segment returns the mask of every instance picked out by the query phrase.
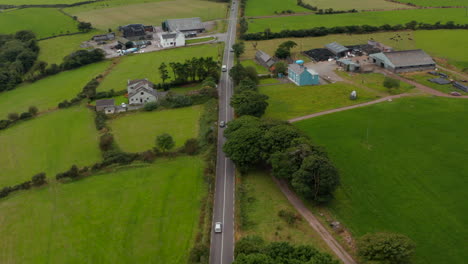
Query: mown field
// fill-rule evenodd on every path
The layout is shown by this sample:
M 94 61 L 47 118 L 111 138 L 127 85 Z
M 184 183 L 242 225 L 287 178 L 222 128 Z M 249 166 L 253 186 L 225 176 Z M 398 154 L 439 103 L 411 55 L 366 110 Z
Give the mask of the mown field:
M 170 134 L 173 138 L 175 142 L 175 147 L 183 146 L 186 140 L 192 138 L 198 138 L 199 119 L 202 111 L 202 106 L 196 105 L 197 106 L 150 112 L 130 113 L 122 117 L 115 118 L 108 122 L 117 144 L 123 151 L 132 152 L 140 152 L 155 148 L 156 137 L 161 134 L 166 133 Z
M 405 0 L 407 1 L 402 1 L 405 2 L 412 3 L 418 6 L 427 6 L 431 7 L 436 6 L 434 7 L 447 6 L 467 6 L 467 4 L 466 0 Z
M 226 15 L 226 4 L 214 1 L 194 0 L 173 0 L 171 1 L 151 1 L 147 3 L 141 3 L 128 5 L 106 6 L 103 8 L 99 6 L 108 4 L 106 3 L 96 3 L 95 9 L 91 9 L 91 6 L 81 6 L 65 9 L 65 12 L 77 17 L 81 20 L 91 22 L 93 26 L 99 29 L 106 30 L 109 28 L 115 29 L 119 26 L 135 23 L 140 23 L 149 25 L 160 26 L 163 21 L 170 18 L 199 17 L 204 21 L 224 18 Z
M 69 169 L 74 164 L 83 166 L 92 164 L 100 160 L 100 152 L 98 146 L 98 136 L 94 125 L 93 114 L 91 111 L 83 107 L 73 107 L 69 109 L 53 112 L 19 124 L 4 130 L 0 131 L 0 143 L 2 150 L 0 157 L 0 187 L 14 185 L 30 179 L 33 175 L 42 172 L 47 172 L 47 177 L 54 178 L 56 173 Z
M 91 79 L 104 72 L 106 68 L 110 65 L 110 61 L 106 61 L 82 67 L 81 68 L 60 73 L 29 84 L 24 84 L 11 91 L 3 92 L 0 97 L 0 112 L 4 115 L 0 118 L 5 118 L 8 113 L 13 112 L 26 112 L 29 106 L 37 106 L 40 112 L 57 107 L 58 103 L 64 100 L 69 100 L 76 96 Z
M 403 233 L 415 240 L 417 247 L 414 263 L 427 263 L 442 264 L 446 263 L 463 264 L 468 258 L 468 252 L 465 247 L 468 230 L 465 225 L 468 220 L 468 208 L 465 202 L 467 181 L 464 172 L 468 171 L 468 164 L 464 161 L 468 154 L 468 142 L 464 133 L 468 128 L 465 121 L 468 113 L 467 100 L 424 97 L 422 98 L 404 98 L 371 106 L 319 117 L 297 123 L 296 125 L 310 136 L 317 144 L 324 145 L 341 173 L 341 186 L 336 193 L 336 198 L 331 205 L 331 210 L 342 223 L 351 230 L 356 238 L 368 232 L 387 231 Z
M 280 13 L 283 11 L 290 10 L 296 13 L 313 12 L 313 11 L 307 9 L 297 5 L 297 0 L 250 0 L 246 2 L 245 15 L 250 17 L 261 16 L 275 15 L 275 12 Z
M 429 23 L 453 21 L 456 23 L 464 24 L 468 23 L 468 18 L 464 9 L 456 8 L 448 8 L 444 9 L 416 9 L 393 11 L 365 12 L 359 13 L 351 13 L 328 15 L 315 15 L 293 16 L 258 19 L 249 19 L 248 33 L 261 32 L 268 28 L 273 32 L 277 32 L 288 29 L 304 29 L 316 27 L 330 27 L 356 25 L 371 25 L 378 26 L 386 24 L 394 25 L 399 24 L 404 24 L 414 20 L 418 22 Z
M 338 83 L 314 86 L 297 86 L 291 83 L 259 87 L 260 92 L 269 96 L 269 105 L 265 113 L 265 117 L 275 118 L 285 120 L 331 109 L 347 106 L 377 99 L 376 93 L 345 83 L 336 82 Z M 349 99 L 350 94 L 353 90 L 357 90 L 358 99 L 353 101 Z
M 54 63 L 58 64 L 62 63 L 64 57 L 80 49 L 80 44 L 84 41 L 90 40 L 92 36 L 100 33 L 97 31 L 91 31 L 93 32 L 83 34 L 79 34 L 70 36 L 64 36 L 45 40 L 39 41 L 40 52 L 39 55 L 38 60 L 44 61 L 50 64 Z
M 332 8 L 335 10 L 349 10 L 353 9 L 360 10 L 380 10 L 385 9 L 408 8 L 412 8 L 406 5 L 390 2 L 383 0 L 357 0 L 353 1 L 333 0 L 303 0 L 304 2 L 309 4 L 313 6 L 316 6 L 321 9 L 325 9 Z
M 83 0 L 0 0 L 0 5 L 44 5 L 63 4 L 71 4 L 81 2 L 83 2 Z
M 19 9 L 0 13 L 0 33 L 5 34 L 10 34 L 20 30 L 30 30 L 34 32 L 38 39 L 62 34 L 78 32 L 77 26 L 77 22 L 71 18 L 61 13 L 57 9 L 45 8 L 28 8 L 24 9 Z
M 164 62 L 168 65 L 169 76 L 173 75 L 172 71 L 168 64 L 171 62 L 181 62 L 194 57 L 212 57 L 216 60 L 218 60 L 218 55 L 223 53 L 223 46 L 219 44 L 207 44 L 203 45 L 200 45 L 155 52 L 143 54 L 137 54 L 121 57 L 118 59 L 120 60 L 117 66 L 106 77 L 98 89 L 98 90 L 103 91 L 114 89 L 116 91 L 126 89 L 126 84 L 129 79 L 140 79 L 147 78 L 154 83 L 162 82 L 158 69 L 161 63 Z
M 273 39 L 274 40 L 256 41 L 258 49 L 273 55 L 277 47 L 283 42 L 289 40 L 294 41 L 299 45 L 292 49 L 292 54 L 293 58 L 302 59 L 299 52 L 315 48 L 321 48 L 326 44 L 336 41 L 343 45 L 364 44 L 371 39 L 377 40 L 398 50 L 421 48 L 431 55 L 448 60 L 449 63 L 454 65 L 461 69 L 468 68 L 468 53 L 458 51 L 464 50 L 464 46 L 468 39 L 468 30 L 420 30 L 414 31 L 387 32 L 369 34 L 341 35 L 329 35 L 321 37 L 297 38 Z M 255 57 L 255 50 L 251 42 L 246 42 L 245 49 L 245 53 L 240 59 L 251 59 Z
M 385 77 L 383 74 L 377 73 L 372 73 L 360 74 L 340 71 L 336 73 L 341 77 L 353 82 L 367 87 L 379 92 L 384 95 L 397 94 L 406 93 L 404 92 L 409 92 L 415 87 L 404 82 L 400 82 L 400 87 L 396 88 L 386 88 L 383 84 Z
M 268 173 L 259 171 L 252 171 L 241 177 L 238 186 L 238 192 L 237 196 L 241 195 L 239 192 L 239 187 L 243 189 L 243 195 L 248 202 L 238 202 L 243 214 L 247 216 L 247 222 L 245 226 L 239 230 L 240 236 L 257 235 L 268 241 L 288 241 L 294 244 L 308 244 L 328 253 L 332 254 L 332 252 L 316 231 L 302 218 L 293 225 L 288 224 L 285 220 L 278 216 L 279 210 L 284 210 L 295 213 L 300 216 L 299 214 L 286 198 Z
M 0 232 L 3 239 L 0 243 L 0 262 L 5 263 L 160 263 L 186 264 L 188 260 L 188 253 L 194 242 L 200 211 L 201 199 L 206 190 L 203 181 L 203 163 L 198 157 L 181 157 L 170 160 L 159 160 L 153 165 L 147 165 L 137 168 L 122 169 L 115 172 L 96 175 L 66 184 L 54 184 L 42 188 L 19 192 L 5 199 L 0 200 L 1 220 L 3 227 Z
M 428 74 L 429 73 L 406 73 L 408 74 L 404 74 L 404 77 L 415 81 L 424 85 L 440 91 L 445 93 L 456 92 L 457 92 L 463 95 L 468 95 L 468 93 L 465 92 L 452 86 L 452 84 L 440 85 L 429 81 L 429 79 L 437 78 L 436 76 Z

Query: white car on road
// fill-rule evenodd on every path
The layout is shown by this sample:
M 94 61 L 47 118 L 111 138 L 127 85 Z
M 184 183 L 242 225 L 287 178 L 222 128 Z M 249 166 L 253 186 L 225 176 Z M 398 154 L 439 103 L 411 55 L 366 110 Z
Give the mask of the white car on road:
M 222 65 L 222 71 L 225 72 L 227 71 L 227 66 L 226 65 Z
M 216 222 L 215 225 L 214 229 L 215 233 L 221 233 L 222 231 L 222 226 L 221 222 Z

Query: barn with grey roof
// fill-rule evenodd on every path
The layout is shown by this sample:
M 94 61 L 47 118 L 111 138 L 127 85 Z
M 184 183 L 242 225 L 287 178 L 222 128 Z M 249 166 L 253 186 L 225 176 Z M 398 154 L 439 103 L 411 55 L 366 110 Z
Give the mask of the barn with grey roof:
M 335 55 L 339 57 L 343 57 L 349 49 L 336 42 L 333 42 L 326 45 L 325 44 L 325 48 L 331 52 Z
M 369 56 L 373 61 L 377 65 L 381 67 L 392 71 L 396 73 L 417 71 L 421 71 L 432 70 L 436 68 L 436 64 L 432 58 L 426 53 L 422 50 L 418 49 L 414 50 L 397 51 L 376 53 Z
M 163 22 L 162 25 L 163 30 L 171 32 L 179 31 L 180 32 L 191 32 L 200 33 L 204 31 L 205 31 L 205 27 L 201 20 L 201 18 L 197 17 L 192 18 L 174 19 L 169 19 Z

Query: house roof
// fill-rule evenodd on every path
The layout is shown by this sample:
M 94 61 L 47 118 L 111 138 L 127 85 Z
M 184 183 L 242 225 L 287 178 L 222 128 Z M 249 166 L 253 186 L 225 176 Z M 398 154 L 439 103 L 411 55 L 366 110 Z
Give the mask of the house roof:
M 376 53 L 369 55 L 369 57 L 377 59 L 384 62 L 387 65 L 392 66 L 390 67 L 395 67 L 393 63 L 389 60 L 387 56 L 383 55 L 385 54 L 381 52 L 380 53 Z
M 152 85 L 152 83 L 146 79 L 136 79 L 132 80 L 128 80 L 128 85 L 130 85 L 141 82 L 143 83 L 147 83 Z
M 417 65 L 421 65 L 436 64 L 431 57 L 421 49 L 416 50 L 397 51 L 389 52 L 384 52 L 383 55 L 396 67 L 403 67 Z
M 128 98 L 130 98 L 139 93 L 144 91 L 155 96 L 157 96 L 157 95 L 156 91 L 152 88 L 147 87 L 143 86 L 139 86 L 128 93 Z
M 345 52 L 349 50 L 349 49 L 336 42 L 333 42 L 326 45 L 325 46 L 327 49 L 336 54 L 343 52 Z
M 165 34 L 161 34 L 161 37 L 164 39 L 173 39 L 177 37 L 177 33 L 167 33 Z
M 171 31 L 177 31 L 198 30 L 204 30 L 205 28 L 200 18 L 199 17 L 195 17 L 193 18 L 173 19 L 169 19 L 165 21 L 167 28 Z
M 114 99 L 100 99 L 102 100 L 97 100 L 96 103 L 96 107 L 101 107 L 114 106 Z
M 302 66 L 298 64 L 289 64 L 288 69 L 292 70 L 295 73 L 299 75 L 306 71 L 313 75 L 317 75 L 317 72 L 304 66 Z

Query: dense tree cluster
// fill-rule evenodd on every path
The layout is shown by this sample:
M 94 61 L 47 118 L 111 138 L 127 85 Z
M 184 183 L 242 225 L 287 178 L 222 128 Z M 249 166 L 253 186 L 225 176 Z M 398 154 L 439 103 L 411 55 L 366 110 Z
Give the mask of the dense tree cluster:
M 410 259 L 414 252 L 415 248 L 415 243 L 409 238 L 402 234 L 388 233 L 376 233 L 364 235 L 358 242 L 358 253 L 365 259 L 371 261 L 377 261 L 374 263 L 385 263 L 392 264 L 409 263 Z
M 38 46 L 35 34 L 30 31 L 24 30 L 16 32 L 14 35 L 6 35 L 0 34 L 0 92 L 3 91 L 14 89 L 17 84 L 21 83 L 26 73 L 32 69 L 36 61 L 39 51 L 39 46 Z
M 171 84 L 167 84 L 167 87 L 185 84 L 193 82 L 205 80 L 209 77 L 213 78 L 215 80 L 219 80 L 219 63 L 211 57 L 194 57 L 191 59 L 186 59 L 183 63 L 179 62 L 170 62 L 168 65 L 164 63 L 161 64 L 158 69 L 158 70 L 164 85 L 166 81 L 172 78 Z M 172 74 L 172 76 L 169 75 L 169 69 L 169 67 Z
M 381 31 L 398 31 L 408 29 L 415 30 L 422 29 L 420 30 L 443 29 L 468 29 L 468 24 L 456 24 L 452 21 L 442 24 L 440 21 L 433 24 L 423 23 L 419 23 L 415 20 L 404 25 L 399 24 L 393 25 L 386 24 L 381 26 L 361 25 L 340 26 L 327 28 L 325 27 L 316 27 L 308 29 L 290 30 L 283 30 L 279 32 L 272 32 L 268 28 L 263 31 L 265 32 L 247 33 L 242 35 L 242 39 L 250 41 L 251 40 L 263 40 L 279 38 L 298 37 L 298 38 L 307 37 L 313 37 L 324 36 L 330 34 L 363 34 Z
M 305 198 L 316 202 L 323 203 L 330 201 L 333 196 L 333 192 L 339 184 L 339 175 L 337 170 L 331 162 L 326 154 L 321 148 L 313 146 L 308 139 L 301 134 L 298 130 L 287 122 L 265 119 L 261 119 L 251 116 L 244 116 L 230 122 L 224 133 L 227 140 L 223 148 L 228 157 L 230 157 L 241 171 L 245 171 L 257 165 L 265 165 L 270 166 L 273 176 L 288 181 L 296 192 Z
M 338 264 L 339 262 L 331 257 L 329 254 L 320 252 L 312 246 L 305 245 L 295 246 L 287 242 L 276 242 L 266 243 L 260 237 L 254 236 L 247 236 L 237 242 L 235 248 L 235 260 L 232 264 L 313 264 Z
M 112 90 L 108 92 L 104 92 L 96 93 L 96 90 L 99 85 L 100 84 L 98 80 L 99 76 L 95 78 L 94 78 L 85 85 L 82 89 L 82 91 L 69 101 L 70 100 L 65 100 L 59 103 L 58 106 L 60 108 L 67 108 L 71 106 L 75 105 L 82 101 L 82 99 L 87 98 L 91 100 L 111 97 L 116 95 L 113 90 Z
M 63 62 L 60 67 L 64 70 L 67 70 L 77 68 L 85 65 L 104 60 L 105 58 L 105 54 L 103 50 L 99 49 L 88 50 L 80 50 L 73 53 L 65 57 L 64 56 Z
M 257 73 L 255 68 L 250 66 L 244 68 L 240 63 L 230 69 L 230 75 L 234 82 L 237 86 L 234 94 L 231 98 L 230 104 L 234 109 L 236 115 L 239 116 L 249 115 L 259 117 L 263 115 L 265 111 L 268 106 L 268 102 L 269 96 L 259 93 L 257 87 L 258 78 Z
M 290 41 L 286 41 L 280 44 L 275 52 L 275 56 L 278 58 L 283 59 L 289 58 L 291 54 L 290 52 L 291 48 L 293 48 L 298 45 L 293 41 L 289 40 Z
M 17 122 L 22 120 L 26 120 L 36 116 L 38 112 L 38 108 L 35 106 L 30 106 L 27 112 L 22 112 L 24 113 L 19 114 L 15 112 L 8 113 L 6 117 L 7 119 L 0 120 L 0 130 L 6 129 L 7 128 L 13 125 Z

